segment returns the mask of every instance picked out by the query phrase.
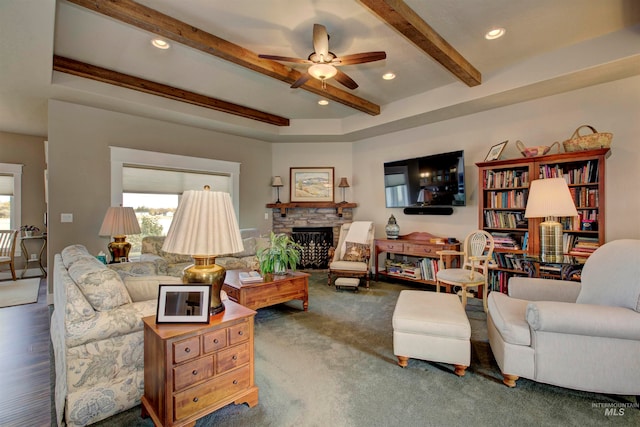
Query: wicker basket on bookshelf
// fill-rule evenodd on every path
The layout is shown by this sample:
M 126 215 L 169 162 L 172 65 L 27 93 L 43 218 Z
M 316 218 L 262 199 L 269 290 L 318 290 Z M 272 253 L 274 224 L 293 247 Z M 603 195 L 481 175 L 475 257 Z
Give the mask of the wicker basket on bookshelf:
M 594 127 L 587 125 L 582 125 L 576 129 L 570 139 L 564 141 L 563 145 L 566 152 L 571 152 L 589 150 L 604 148 L 610 148 L 612 137 L 613 137 L 612 133 L 599 133 Z M 580 135 L 580 130 L 583 128 L 588 128 L 594 133 L 586 135 Z

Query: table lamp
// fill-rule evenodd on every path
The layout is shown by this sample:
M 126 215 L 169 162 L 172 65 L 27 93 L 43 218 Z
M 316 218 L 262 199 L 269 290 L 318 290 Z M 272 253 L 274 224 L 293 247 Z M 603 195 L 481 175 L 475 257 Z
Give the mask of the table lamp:
M 126 241 L 126 235 L 140 234 L 141 230 L 133 207 L 125 207 L 119 206 L 117 207 L 109 207 L 106 213 L 101 227 L 99 233 L 100 236 L 113 236 L 114 241 L 109 243 L 108 247 L 111 257 L 111 263 L 128 262 L 128 255 L 132 245 Z
M 345 189 L 350 187 L 350 186 L 346 177 L 342 177 L 338 187 L 342 189 L 342 197 L 343 199 L 341 203 L 347 203 L 345 197 Z
M 283 186 L 283 184 L 282 180 L 280 176 L 275 176 L 272 178 L 272 182 L 271 186 L 276 188 L 277 192 L 277 201 L 274 203 L 279 204 L 281 203 L 281 202 L 279 198 L 279 188 Z
M 545 217 L 545 221 L 540 224 L 540 256 L 544 262 L 563 262 L 563 238 L 562 225 L 557 221 L 557 217 L 579 216 L 567 184 L 564 178 L 550 178 L 531 181 L 525 213 L 525 218 Z
M 166 252 L 193 256 L 194 263 L 183 270 L 182 283 L 203 283 L 212 285 L 210 308 L 210 314 L 214 315 L 223 312 L 225 308 L 221 300 L 220 293 L 227 271 L 221 266 L 215 264 L 216 256 L 240 252 L 244 250 L 237 221 L 229 193 L 211 191 L 208 185 L 202 191 L 190 190 L 184 192 L 179 203 L 163 245 L 162 250 Z

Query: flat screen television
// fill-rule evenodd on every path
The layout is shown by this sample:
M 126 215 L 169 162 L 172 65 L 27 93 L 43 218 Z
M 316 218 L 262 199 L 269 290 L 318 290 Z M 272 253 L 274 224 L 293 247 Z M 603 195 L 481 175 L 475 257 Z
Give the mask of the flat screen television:
M 385 200 L 387 207 L 440 206 L 465 206 L 466 200 L 464 178 L 464 150 L 432 155 L 384 163 Z

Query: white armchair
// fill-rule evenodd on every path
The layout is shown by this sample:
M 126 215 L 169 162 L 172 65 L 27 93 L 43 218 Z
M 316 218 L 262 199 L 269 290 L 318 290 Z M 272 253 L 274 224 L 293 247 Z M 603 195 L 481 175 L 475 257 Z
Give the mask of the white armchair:
M 348 277 L 352 278 L 365 279 L 366 288 L 369 288 L 369 275 L 371 255 L 373 251 L 374 237 L 374 226 L 372 222 L 366 221 L 358 221 L 341 225 L 339 240 L 336 248 L 330 248 L 328 254 L 330 261 L 328 275 L 328 285 L 331 285 L 333 280 L 337 277 Z
M 617 240 L 603 245 L 590 256 L 582 271 L 582 283 L 547 279 L 512 278 L 509 283 L 509 296 L 493 291 L 488 298 L 488 334 L 492 351 L 503 375 L 505 384 L 515 388 L 517 378 L 522 377 L 536 381 L 579 390 L 611 394 L 640 395 L 640 365 L 637 360 L 640 350 L 640 240 Z

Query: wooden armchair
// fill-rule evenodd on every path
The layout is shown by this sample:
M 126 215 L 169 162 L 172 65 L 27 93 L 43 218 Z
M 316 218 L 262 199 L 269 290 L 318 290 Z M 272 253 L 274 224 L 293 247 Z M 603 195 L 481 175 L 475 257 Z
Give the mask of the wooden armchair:
M 15 252 L 18 230 L 0 230 L 0 266 L 4 265 L 8 265 L 10 269 L 13 281 L 17 280 L 15 269 Z

